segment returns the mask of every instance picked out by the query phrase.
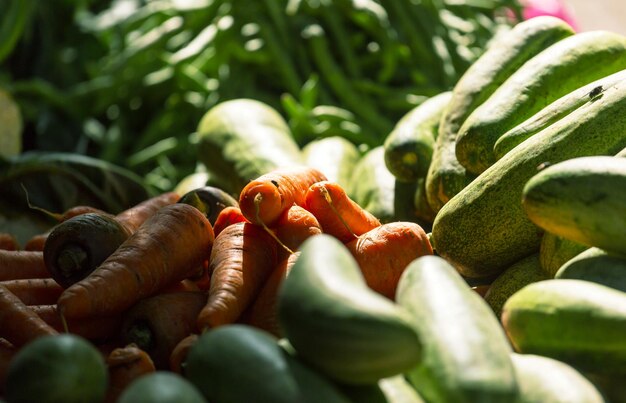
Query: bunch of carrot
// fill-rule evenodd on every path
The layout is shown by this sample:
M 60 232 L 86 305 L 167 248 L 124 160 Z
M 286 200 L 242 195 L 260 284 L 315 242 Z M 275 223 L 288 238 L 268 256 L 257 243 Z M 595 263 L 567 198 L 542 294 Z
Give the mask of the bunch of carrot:
M 400 221 L 384 224 L 352 200 L 338 184 L 328 181 L 322 173 L 313 168 L 297 167 L 272 171 L 250 182 L 240 193 L 237 206 L 224 207 L 212 222 L 198 209 L 169 194 L 155 197 L 114 217 L 124 223 L 130 235 L 86 277 L 62 286 L 51 277 L 42 252 L 21 250 L 9 241 L 0 245 L 10 245 L 0 252 L 0 389 L 2 390 L 3 370 L 16 351 L 31 340 L 42 335 L 72 332 L 87 338 L 99 347 L 112 366 L 121 362 L 114 357 L 125 349 L 139 368 L 117 372 L 114 395 L 134 377 L 151 370 L 167 369 L 184 373 L 184 356 L 199 333 L 222 325 L 237 322 L 250 324 L 281 336 L 276 315 L 277 291 L 299 256 L 298 248 L 309 237 L 324 233 L 338 237 L 355 257 L 369 286 L 393 300 L 397 282 L 404 268 L 417 257 L 433 253 L 427 234 L 417 223 Z M 137 350 L 149 356 L 149 363 Z

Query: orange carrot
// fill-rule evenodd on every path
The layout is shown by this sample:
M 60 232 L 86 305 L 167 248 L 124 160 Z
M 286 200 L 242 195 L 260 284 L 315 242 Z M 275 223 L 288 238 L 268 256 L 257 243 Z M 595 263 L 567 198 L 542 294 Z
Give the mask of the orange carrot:
M 277 337 L 282 337 L 283 335 L 278 322 L 277 311 L 277 301 L 278 291 L 283 281 L 287 276 L 300 254 L 299 250 L 281 261 L 273 271 L 263 286 L 257 297 L 252 303 L 249 308 L 242 317 L 242 322 L 259 328 L 267 331 L 273 334 Z
M 247 184 L 240 193 L 239 206 L 244 216 L 251 222 L 269 227 L 272 227 L 283 213 L 294 204 L 304 205 L 306 191 L 313 183 L 326 180 L 324 174 L 314 168 L 301 166 L 274 170 L 261 176 Z
M 125 344 L 133 343 L 149 354 L 157 369 L 168 369 L 170 356 L 177 343 L 191 333 L 196 332 L 196 320 L 201 309 L 206 305 L 207 297 L 206 292 L 178 292 L 160 294 L 141 300 L 125 313 L 120 334 L 121 341 Z
M 180 340 L 179 342 L 172 351 L 169 362 L 170 366 L 169 370 L 179 374 L 184 375 L 184 371 L 186 358 L 189 351 L 194 344 L 198 339 L 198 334 L 193 333 Z
M 19 245 L 16 239 L 12 234 L 6 233 L 0 233 L 0 250 L 7 250 L 11 251 L 20 250 Z
M 364 209 L 347 195 L 345 191 L 339 184 L 327 181 L 312 184 L 307 191 L 306 195 L 305 208 L 313 214 L 318 220 L 324 232 L 337 238 L 344 243 L 348 242 L 370 230 L 381 225 L 380 221 L 373 215 Z
M 384 224 L 363 234 L 346 245 L 358 263 L 369 287 L 381 294 L 393 300 L 395 296 L 397 284 L 402 273 L 408 264 L 418 257 L 433 254 L 433 250 L 427 235 L 419 224 L 412 222 L 403 222 L 399 221 Z
M 38 305 L 55 304 L 63 290 L 63 288 L 55 281 L 51 278 L 43 278 L 39 279 L 24 279 L 8 280 L 0 282 L 0 284 L 4 286 L 21 300 L 25 305 Z
M 0 339 L 0 396 L 2 396 L 5 388 L 6 382 L 6 378 L 7 372 L 11 362 L 17 351 L 17 349 L 10 343 L 4 339 Z
M 4 338 L 16 347 L 20 347 L 39 337 L 49 335 L 56 335 L 59 333 L 46 323 L 34 312 L 5 287 L 0 284 L 0 337 Z
M 135 345 L 131 344 L 126 346 L 114 349 L 106 358 L 106 363 L 108 370 L 108 387 L 104 402 L 107 403 L 113 403 L 117 402 L 120 395 L 128 385 L 129 385 L 140 376 L 157 371 L 149 355 Z
M 60 333 L 67 332 L 81 336 L 92 341 L 103 342 L 115 339 L 119 333 L 122 319 L 121 315 L 93 317 L 82 319 L 70 319 L 64 324 L 55 304 L 48 304 L 44 305 L 33 305 L 28 307 L 47 324 Z M 66 323 L 67 329 L 64 328 Z
M 37 234 L 28 239 L 23 248 L 26 251 L 43 251 L 45 244 L 49 234 L 48 232 L 41 234 Z
M 82 318 L 98 315 L 109 315 L 120 313 L 134 305 L 137 301 L 155 294 L 171 284 L 189 277 L 210 255 L 214 237 L 211 225 L 203 214 L 194 207 L 186 204 L 176 203 L 161 208 L 121 245 L 95 270 L 86 277 L 66 289 L 61 295 L 57 303 L 60 313 L 67 318 Z
M 50 274 L 44 262 L 43 253 L 39 251 L 12 251 L 0 250 L 0 281 L 19 279 L 40 278 L 49 278 Z
M 279 255 L 278 260 L 281 260 L 298 249 L 301 244 L 309 237 L 315 235 L 322 233 L 322 229 L 318 221 L 313 214 L 303 207 L 297 205 L 293 205 L 281 215 L 273 228 L 272 228 L 283 247 L 278 250 Z
M 226 226 L 239 222 L 246 222 L 247 220 L 243 215 L 239 207 L 232 206 L 228 206 L 221 210 L 216 219 L 213 228 L 216 237 Z
M 256 296 L 271 272 L 277 264 L 277 243 L 263 228 L 251 223 L 236 223 L 225 228 L 215 240 L 209 262 L 210 286 L 207 303 L 198 316 L 197 325 L 199 331 L 235 322 Z
M 128 229 L 130 233 L 134 232 L 148 219 L 158 211 L 162 207 L 176 203 L 179 199 L 180 195 L 174 192 L 166 192 L 146 200 L 116 215 L 115 217 L 117 221 Z

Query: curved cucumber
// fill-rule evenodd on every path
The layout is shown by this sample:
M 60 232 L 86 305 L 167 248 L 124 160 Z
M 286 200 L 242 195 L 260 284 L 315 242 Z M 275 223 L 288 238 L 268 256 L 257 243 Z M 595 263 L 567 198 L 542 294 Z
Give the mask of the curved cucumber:
M 449 261 L 466 277 L 477 278 L 496 274 L 520 259 L 536 252 L 539 247 L 543 231 L 528 218 L 521 204 L 523 187 L 537 172 L 537 168 L 546 162 L 554 164 L 565 160 L 583 156 L 612 155 L 626 147 L 626 80 L 608 88 L 593 102 L 585 105 L 520 144 L 480 175 L 442 208 L 434 219 L 432 230 L 432 243 L 438 253 Z
M 545 168 L 532 177 L 524 187 L 523 192 L 522 206 L 531 221 L 545 230 L 582 244 L 601 248 L 611 252 L 626 256 L 626 180 L 626 159 L 609 156 L 590 156 L 570 159 Z M 622 135 L 626 142 L 626 134 Z
M 626 374 L 626 297 L 626 293 L 589 281 L 570 279 L 551 279 L 530 284 L 517 292 L 504 304 L 502 315 L 502 324 L 512 344 L 517 352 L 546 356 L 563 361 L 583 371 L 598 373 Z
M 606 31 L 589 31 L 577 34 L 564 39 L 549 47 L 523 65 L 512 75 L 482 104 L 466 119 L 458 133 L 456 147 L 456 155 L 462 165 L 472 173 L 479 174 L 495 162 L 493 147 L 500 136 L 551 103 L 581 86 L 626 68 L 626 36 Z
M 565 38 L 574 34 L 574 30 L 562 20 L 551 16 L 541 16 L 518 23 L 509 31 L 496 37 L 486 50 L 464 73 L 452 90 L 452 97 L 441 119 L 437 139 L 434 146 L 426 183 L 428 201 L 436 212 L 453 196 L 466 186 L 473 178 L 458 161 L 455 153 L 456 139 L 459 128 L 474 109 L 484 102 L 509 76 L 528 60 L 549 46 Z
M 447 91 L 430 98 L 412 109 L 399 120 L 392 131 L 387 136 L 383 144 L 385 152 L 385 163 L 390 172 L 399 180 L 409 182 L 425 177 L 430 164 L 441 116 L 451 97 L 451 92 Z
M 498 138 L 494 145 L 494 150 L 495 158 L 499 159 L 514 147 L 526 139 L 557 121 L 586 103 L 591 102 L 607 88 L 622 80 L 626 79 L 626 70 L 622 70 L 618 72 L 602 78 L 579 88 L 571 92 L 548 105 L 526 120 L 508 131 Z
M 589 281 L 600 284 L 626 292 L 626 258 L 609 254 L 608 252 L 598 248 L 589 248 L 563 264 L 561 268 L 555 273 L 555 278 L 568 279 L 577 279 Z
M 346 247 L 334 237 L 321 233 L 308 239 L 300 247 L 301 254 L 280 289 L 278 299 L 278 310 L 279 322 L 287 338 L 299 357 L 326 375 L 340 382 L 360 384 L 376 382 L 381 379 L 402 373 L 416 365 L 421 358 L 422 345 L 410 316 L 405 310 L 388 299 L 368 288 L 356 262 Z
M 413 315 L 419 334 L 424 346 L 423 357 L 419 364 L 405 374 L 421 396 L 428 402 L 499 402 L 512 401 L 518 392 L 510 356 L 511 350 L 499 321 L 486 303 L 444 259 L 436 256 L 422 256 L 410 263 L 401 276 L 395 300 Z

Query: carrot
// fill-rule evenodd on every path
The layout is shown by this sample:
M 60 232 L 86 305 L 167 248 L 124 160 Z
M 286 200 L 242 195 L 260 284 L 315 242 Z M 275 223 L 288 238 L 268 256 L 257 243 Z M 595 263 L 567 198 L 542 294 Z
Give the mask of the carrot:
M 130 344 L 125 346 L 114 349 L 106 358 L 106 363 L 108 370 L 108 387 L 104 402 L 107 403 L 113 403 L 117 402 L 119 397 L 126 387 L 139 377 L 156 371 L 154 364 L 148 354 L 133 344 Z
M 213 228 L 216 237 L 226 226 L 239 222 L 246 222 L 247 220 L 243 215 L 239 207 L 232 206 L 228 206 L 221 210 L 216 219 Z
M 297 205 L 293 205 L 281 215 L 273 229 L 278 239 L 283 247 L 279 249 L 279 261 L 289 256 L 284 252 L 290 252 L 290 254 L 297 250 L 304 241 L 311 236 L 323 233 L 322 229 L 318 221 L 314 215 L 303 207 Z
M 131 233 L 135 232 L 143 223 L 158 211 L 162 207 L 176 203 L 180 199 L 180 195 L 174 192 L 166 192 L 146 200 L 120 213 L 115 216 L 116 220 L 126 228 Z
M 0 281 L 19 279 L 40 278 L 49 278 L 50 274 L 44 262 L 43 253 L 39 251 L 14 251 L 0 250 Z
M 12 360 L 18 350 L 10 343 L 4 339 L 0 339 L 0 396 L 2 396 L 5 388 L 6 382 L 6 378 L 7 372 Z
M 387 223 L 373 229 L 345 244 L 356 259 L 359 265 L 367 283 L 370 288 L 391 299 L 395 299 L 395 295 L 397 284 L 402 273 L 409 263 L 420 256 L 433 254 L 433 250 L 427 235 L 421 226 L 417 223 L 400 221 Z
M 206 305 L 207 295 L 203 292 L 178 292 L 160 294 L 141 300 L 125 313 L 120 334 L 121 341 L 126 344 L 133 343 L 149 354 L 157 369 L 169 369 L 169 356 L 180 340 L 196 331 L 196 320 L 201 309 Z
M 202 213 L 190 205 L 177 203 L 163 207 L 152 216 L 125 241 L 95 270 L 86 277 L 66 289 L 61 295 L 57 303 L 60 313 L 67 318 L 83 318 L 96 315 L 110 315 L 123 312 L 142 299 L 155 294 L 167 286 L 190 276 L 210 255 L 214 237 L 211 225 Z
M 56 304 L 48 304 L 44 305 L 33 305 L 28 307 L 45 322 L 54 329 L 59 332 L 67 332 L 78 335 L 95 342 L 103 342 L 115 339 L 119 333 L 122 319 L 121 315 L 103 316 L 97 316 L 81 319 L 71 319 L 63 323 L 63 320 L 59 314 Z M 67 330 L 64 326 L 67 325 Z
M 4 286 L 0 285 L 0 337 L 4 338 L 15 346 L 20 347 L 39 337 L 47 335 L 56 335 L 59 333 L 46 323 L 34 312 L 13 294 Z
M 364 209 L 349 197 L 345 191 L 339 184 L 327 181 L 312 184 L 307 191 L 305 201 L 305 208 L 313 214 L 318 220 L 324 232 L 337 238 L 344 243 L 348 242 L 370 230 L 380 226 L 381 222 L 373 215 Z
M 43 251 L 46 241 L 50 233 L 48 232 L 41 234 L 37 234 L 28 239 L 24 245 L 24 251 Z
M 184 375 L 184 371 L 186 358 L 189 351 L 194 344 L 198 340 L 199 334 L 193 333 L 180 340 L 179 342 L 172 351 L 169 362 L 170 366 L 170 371 L 172 371 L 179 374 Z
M 6 233 L 0 233 L 0 250 L 7 250 L 12 251 L 19 250 L 20 248 L 18 243 L 16 239 L 12 234 Z
M 283 335 L 278 323 L 277 312 L 277 301 L 278 291 L 283 281 L 287 276 L 301 252 L 296 252 L 281 261 L 273 271 L 263 286 L 257 297 L 252 303 L 249 308 L 242 316 L 241 322 L 267 331 L 273 334 L 277 337 L 282 337 Z
M 189 279 L 185 279 L 178 282 L 173 283 L 164 288 L 160 293 L 166 293 L 187 292 L 192 292 L 201 291 L 197 284 L 193 281 Z
M 197 325 L 199 331 L 235 322 L 256 296 L 271 272 L 277 263 L 277 242 L 263 228 L 251 223 L 236 223 L 225 228 L 215 240 L 209 262 L 210 287 L 208 293 L 208 301 L 198 316 Z
M 301 166 L 297 167 L 285 168 L 275 170 L 261 176 L 247 184 L 240 193 L 239 206 L 244 216 L 252 223 L 272 227 L 283 213 L 294 204 L 304 205 L 304 198 L 307 190 L 313 183 L 326 180 L 325 175 L 315 168 Z
M 38 305 L 55 304 L 63 290 L 63 289 L 57 282 L 50 278 L 42 278 L 40 279 L 24 279 L 8 280 L 0 282 L 4 286 L 21 300 L 25 305 Z

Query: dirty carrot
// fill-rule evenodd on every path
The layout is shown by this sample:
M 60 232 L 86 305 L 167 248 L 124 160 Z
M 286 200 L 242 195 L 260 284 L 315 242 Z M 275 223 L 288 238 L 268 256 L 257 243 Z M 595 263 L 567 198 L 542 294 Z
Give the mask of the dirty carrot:
M 216 219 L 213 228 L 216 237 L 226 226 L 239 222 L 246 222 L 247 220 L 243 215 L 239 207 L 232 206 L 228 206 L 221 210 Z
M 0 233 L 0 250 L 7 250 L 11 251 L 20 250 L 19 245 L 16 239 L 12 234 L 6 233 Z
M 158 211 L 162 207 L 175 203 L 179 200 L 180 196 L 177 192 L 166 192 L 148 199 L 128 209 L 123 211 L 115 216 L 116 220 L 126 228 L 131 233 L 135 232 L 141 225 L 144 222 Z
M 196 320 L 201 309 L 206 305 L 208 295 L 204 292 L 178 292 L 174 293 L 163 293 L 141 300 L 125 313 L 120 334 L 121 341 L 125 344 L 133 343 L 149 354 L 157 369 L 168 369 L 170 356 L 177 343 L 191 333 L 196 332 Z
M 53 278 L 40 278 L 38 279 L 24 279 L 8 280 L 0 282 L 0 284 L 4 286 L 22 301 L 25 305 L 40 305 L 55 304 L 63 290 L 63 289 Z
M 59 333 L 40 318 L 40 317 L 21 301 L 5 287 L 0 284 L 0 336 L 18 348 L 41 336 L 52 335 L 56 335 Z
M 311 185 L 307 191 L 305 202 L 305 208 L 313 214 L 318 220 L 324 232 L 330 235 L 337 237 L 341 242 L 345 243 L 366 232 L 381 225 L 380 221 L 374 216 L 349 197 L 343 188 L 335 182 L 323 181 Z
M 241 222 L 231 225 L 225 228 L 215 240 L 209 262 L 210 285 L 207 303 L 198 316 L 197 325 L 199 331 L 235 322 L 256 296 L 277 263 L 277 242 L 263 228 L 254 224 Z
M 86 277 L 66 289 L 61 295 L 57 303 L 60 313 L 67 318 L 82 318 L 97 315 L 110 315 L 123 312 L 142 299 L 155 294 L 171 284 L 189 277 L 210 255 L 214 237 L 211 225 L 202 213 L 190 205 L 177 203 L 162 207 L 113 252 L 100 266 Z
M 283 335 L 278 322 L 277 311 L 277 297 L 279 288 L 283 281 L 287 276 L 300 254 L 299 251 L 290 255 L 278 264 L 264 284 L 256 299 L 252 303 L 248 309 L 242 316 L 242 322 L 267 331 L 278 337 L 282 337 Z
M 132 343 L 123 347 L 119 347 L 110 352 L 105 361 L 108 369 L 108 387 L 104 402 L 107 403 L 113 403 L 117 402 L 119 397 L 126 387 L 140 376 L 151 373 L 156 371 L 154 364 L 147 353 Z
M 121 315 L 103 316 L 97 316 L 81 319 L 71 319 L 63 323 L 63 320 L 59 314 L 56 304 L 47 304 L 45 305 L 32 305 L 28 307 L 50 326 L 60 333 L 66 332 L 78 335 L 92 341 L 103 342 L 114 339 L 118 335 L 121 325 Z M 64 326 L 67 325 L 67 330 Z
M 289 209 L 284 212 L 279 218 L 273 229 L 283 248 L 279 248 L 279 260 L 288 256 L 287 252 L 290 254 L 297 250 L 302 243 L 311 236 L 322 233 L 322 229 L 318 221 L 314 215 L 303 207 L 296 205 L 292 205 Z
M 247 184 L 240 193 L 239 206 L 244 216 L 251 222 L 268 227 L 272 227 L 283 213 L 294 204 L 303 205 L 306 191 L 313 183 L 326 180 L 325 174 L 314 168 L 301 166 L 279 169 L 275 170 L 261 176 Z
M 185 363 L 187 355 L 190 349 L 198 339 L 199 335 L 195 333 L 193 333 L 180 340 L 179 342 L 172 351 L 170 355 L 169 363 L 169 367 L 170 371 L 183 375 L 184 375 Z
M 19 279 L 40 278 L 49 278 L 50 274 L 44 262 L 43 253 L 40 251 L 14 251 L 0 250 L 0 281 Z
M 369 287 L 381 294 L 393 300 L 395 296 L 397 284 L 402 273 L 409 263 L 420 256 L 433 254 L 433 250 L 427 235 L 421 226 L 413 222 L 398 221 L 387 223 L 373 229 L 345 244 L 356 259 Z

